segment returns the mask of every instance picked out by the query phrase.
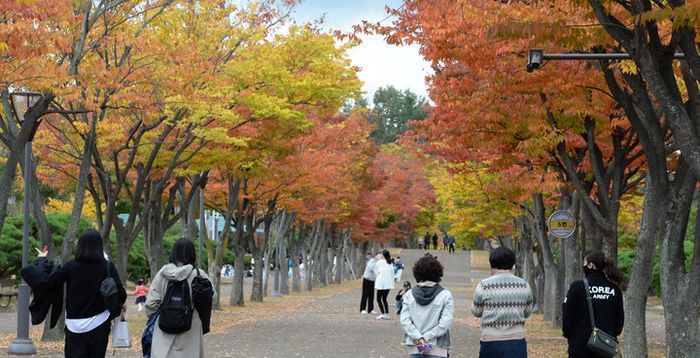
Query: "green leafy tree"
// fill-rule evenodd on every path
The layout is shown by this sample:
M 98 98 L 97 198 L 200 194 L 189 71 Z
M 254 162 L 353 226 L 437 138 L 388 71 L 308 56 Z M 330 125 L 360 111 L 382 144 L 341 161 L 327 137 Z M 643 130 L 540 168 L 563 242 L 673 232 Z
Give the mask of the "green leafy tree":
M 377 127 L 371 135 L 379 145 L 393 142 L 406 131 L 411 129 L 410 120 L 422 120 L 426 118 L 428 114 L 428 106 L 425 98 L 416 94 L 409 90 L 399 90 L 392 86 L 387 87 L 380 87 L 375 93 L 373 99 L 374 106 L 370 113 L 370 121 L 377 126 Z

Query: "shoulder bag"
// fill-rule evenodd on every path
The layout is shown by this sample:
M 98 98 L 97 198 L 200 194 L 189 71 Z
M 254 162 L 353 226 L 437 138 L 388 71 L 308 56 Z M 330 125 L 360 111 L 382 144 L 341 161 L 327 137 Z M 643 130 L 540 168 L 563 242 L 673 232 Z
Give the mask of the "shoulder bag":
M 587 343 L 588 349 L 602 357 L 613 358 L 617 353 L 618 343 L 616 337 L 613 336 L 603 331 L 596 327 L 592 303 L 592 299 L 590 294 L 589 285 L 587 278 L 583 278 L 586 295 L 588 310 L 592 328 L 592 332 Z

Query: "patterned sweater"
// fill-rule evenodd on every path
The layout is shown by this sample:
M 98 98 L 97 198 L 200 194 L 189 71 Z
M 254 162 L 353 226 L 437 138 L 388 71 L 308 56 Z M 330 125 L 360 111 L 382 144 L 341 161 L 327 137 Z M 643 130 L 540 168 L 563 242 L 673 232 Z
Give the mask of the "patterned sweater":
M 471 311 L 477 317 L 481 317 L 482 336 L 480 341 L 495 341 L 525 338 L 525 319 L 530 316 L 533 299 L 532 292 L 527 282 L 511 273 L 507 272 L 493 275 L 481 281 L 476 287 Z

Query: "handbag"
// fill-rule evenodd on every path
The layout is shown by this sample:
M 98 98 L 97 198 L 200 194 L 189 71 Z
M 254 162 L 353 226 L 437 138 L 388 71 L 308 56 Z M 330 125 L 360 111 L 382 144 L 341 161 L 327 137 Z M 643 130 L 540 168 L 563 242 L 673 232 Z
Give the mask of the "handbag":
M 585 289 L 588 308 L 592 328 L 592 332 L 587 343 L 588 349 L 597 354 L 603 357 L 612 358 L 617 354 L 618 342 L 615 337 L 596 327 L 592 303 L 592 299 L 590 294 L 589 285 L 587 278 L 583 279 Z
M 110 313 L 109 320 L 113 319 L 121 314 L 122 310 L 122 306 L 119 301 L 119 293 L 117 285 L 115 280 L 111 274 L 110 265 L 109 261 L 105 261 L 107 266 L 107 276 L 102 282 L 100 286 L 100 293 L 103 299 L 106 308 Z
M 126 319 L 124 314 L 122 313 L 119 318 L 120 319 L 115 320 L 114 325 L 112 332 L 112 344 L 114 348 L 131 348 L 131 339 L 129 331 L 128 323 Z

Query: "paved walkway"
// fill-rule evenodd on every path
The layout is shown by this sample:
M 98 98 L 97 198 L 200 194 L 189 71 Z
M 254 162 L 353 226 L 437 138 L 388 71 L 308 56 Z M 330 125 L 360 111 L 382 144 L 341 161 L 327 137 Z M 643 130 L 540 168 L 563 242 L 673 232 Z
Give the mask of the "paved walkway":
M 245 319 L 246 314 L 243 310 L 235 320 L 243 323 L 234 325 L 222 333 L 205 335 L 206 357 L 282 358 L 287 357 L 353 357 L 374 358 L 405 357 L 405 350 L 399 343 L 403 333 L 395 313 L 393 299 L 400 285 L 390 292 L 389 301 L 392 312 L 392 321 L 377 321 L 373 315 L 359 315 L 359 304 L 361 290 L 357 284 L 350 292 L 345 285 L 342 293 L 313 299 L 302 305 L 302 309 L 291 309 L 282 313 L 274 313 L 261 317 L 257 314 L 249 320 Z M 459 251 L 452 256 L 443 251 L 432 251 L 446 267 L 442 285 L 452 292 L 455 299 L 455 318 L 452 330 L 453 346 L 450 357 L 465 358 L 478 356 L 479 338 L 478 320 L 472 317 L 469 311 L 473 287 L 483 278 L 489 275 L 488 271 L 471 268 L 469 252 Z M 414 283 L 410 267 L 426 252 L 417 250 L 402 250 L 400 254 L 406 266 L 403 279 Z M 14 319 L 10 319 L 13 313 L 0 311 L 0 330 L 14 331 Z M 117 351 L 117 357 L 140 357 L 138 353 L 133 352 Z M 552 343 L 560 346 L 562 342 L 549 342 L 549 338 L 542 339 L 533 337 L 529 342 Z M 222 292 L 224 305 L 228 300 L 229 285 L 223 285 Z M 42 350 L 42 356 L 62 356 Z M 652 327 L 656 332 L 663 333 L 663 327 Z M 0 351 L 0 356 L 5 356 L 5 346 Z M 246 282 L 247 293 L 251 282 Z M 662 315 L 660 319 L 647 321 L 662 321 Z M 649 310 L 652 315 L 659 313 Z
M 399 343 L 403 333 L 397 318 L 392 315 L 391 321 L 377 321 L 373 315 L 359 315 L 360 288 L 347 293 L 311 302 L 303 309 L 280 316 L 231 328 L 230 334 L 206 336 L 207 355 L 217 357 L 230 357 L 234 356 L 255 358 L 292 357 L 398 357 L 405 356 L 405 350 Z M 455 299 L 456 315 L 452 333 L 454 350 L 451 357 L 474 357 L 478 356 L 479 330 L 468 325 L 467 320 L 471 303 L 471 288 L 483 277 L 489 274 L 484 271 L 471 272 L 468 252 L 459 252 L 451 256 L 443 251 L 438 251 L 437 256 L 446 267 L 443 286 L 453 292 Z M 409 269 L 425 251 L 403 250 L 400 255 L 408 269 L 404 271 L 403 280 L 414 281 Z M 396 289 L 390 292 L 389 299 L 391 306 L 399 285 Z

